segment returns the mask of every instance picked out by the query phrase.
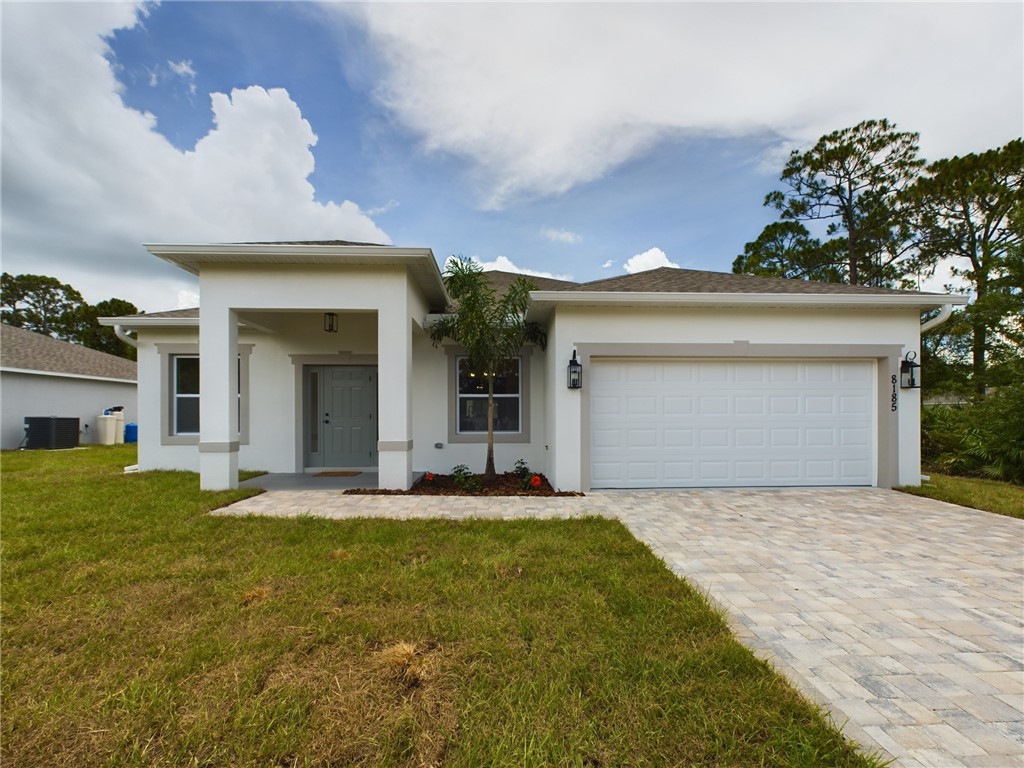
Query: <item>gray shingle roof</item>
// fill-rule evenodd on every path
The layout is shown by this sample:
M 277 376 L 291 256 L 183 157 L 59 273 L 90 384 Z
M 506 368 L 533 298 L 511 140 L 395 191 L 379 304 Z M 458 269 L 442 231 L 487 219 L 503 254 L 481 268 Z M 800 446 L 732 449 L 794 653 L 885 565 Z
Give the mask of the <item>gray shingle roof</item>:
M 5 324 L 0 324 L 0 367 L 9 368 L 136 381 L 136 362 Z
M 536 290 L 553 291 L 563 290 L 578 285 L 574 282 L 550 278 L 494 270 L 484 272 L 484 276 L 488 282 L 499 294 L 503 294 L 517 278 L 526 278 L 536 285 Z
M 847 295 L 854 294 L 909 294 L 914 292 L 867 286 L 841 284 L 749 275 L 661 267 L 657 269 L 574 285 L 560 289 L 565 291 L 606 292 L 737 293 L 805 294 Z

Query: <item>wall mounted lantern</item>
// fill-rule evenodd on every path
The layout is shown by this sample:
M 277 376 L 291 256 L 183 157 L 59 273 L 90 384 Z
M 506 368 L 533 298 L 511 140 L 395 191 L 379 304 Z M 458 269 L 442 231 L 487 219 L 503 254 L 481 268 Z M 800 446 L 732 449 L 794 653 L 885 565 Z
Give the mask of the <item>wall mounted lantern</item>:
M 323 326 L 325 332 L 330 333 L 338 333 L 338 315 L 333 312 L 325 312 L 323 316 L 324 323 Z
M 906 389 L 913 389 L 921 387 L 920 365 L 913 361 L 917 358 L 917 352 L 909 351 L 900 366 L 900 376 L 901 388 Z
M 582 375 L 583 369 L 581 364 L 577 359 L 576 351 L 574 349 L 572 358 L 568 364 L 567 371 L 567 387 L 570 389 L 580 389 L 582 386 Z

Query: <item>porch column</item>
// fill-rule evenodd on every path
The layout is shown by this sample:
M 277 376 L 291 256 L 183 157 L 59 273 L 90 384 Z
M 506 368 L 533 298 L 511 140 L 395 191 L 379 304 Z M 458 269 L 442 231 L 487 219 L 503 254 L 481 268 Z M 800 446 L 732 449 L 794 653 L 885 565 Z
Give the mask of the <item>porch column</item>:
M 382 307 L 378 313 L 378 476 L 380 488 L 408 490 L 412 482 L 412 396 L 412 324 L 404 302 L 396 302 L 396 306 Z
M 223 490 L 238 488 L 238 379 L 237 314 L 228 307 L 201 305 L 200 334 L 200 433 L 199 451 L 200 487 L 204 490 Z

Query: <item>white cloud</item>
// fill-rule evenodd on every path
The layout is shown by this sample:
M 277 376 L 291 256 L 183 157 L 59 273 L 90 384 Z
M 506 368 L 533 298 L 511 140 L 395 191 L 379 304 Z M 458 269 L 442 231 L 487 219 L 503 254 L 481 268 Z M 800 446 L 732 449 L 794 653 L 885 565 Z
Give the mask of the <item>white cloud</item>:
M 196 86 L 195 79 L 197 75 L 196 71 L 192 68 L 192 64 L 191 60 L 184 60 L 177 62 L 168 60 L 167 65 L 173 73 L 186 81 L 189 85 L 189 92 L 194 95 L 196 92 Z
M 180 290 L 195 290 L 193 278 L 145 253 L 140 242 L 206 242 L 335 238 L 388 243 L 390 238 L 352 201 L 318 203 L 308 179 L 313 170 L 316 135 L 286 90 L 254 87 L 210 95 L 215 127 L 188 152 L 179 151 L 156 131 L 156 117 L 127 108 L 121 100 L 105 40 L 116 30 L 137 24 L 137 8 L 123 3 L 5 3 L 3 25 L 3 256 L 5 271 L 47 273 L 75 286 L 92 302 L 118 295 L 151 312 L 176 304 Z
M 616 260 L 608 259 L 610 260 L 605 261 L 603 265 L 602 264 L 602 269 L 608 269 L 612 267 L 616 262 Z
M 200 294 L 196 291 L 192 291 L 183 289 L 178 291 L 177 298 L 177 309 L 185 309 L 199 306 Z
M 570 281 L 574 278 L 570 275 L 559 274 L 519 267 L 506 257 L 500 255 L 492 261 L 484 261 L 475 256 L 471 257 L 472 261 L 477 264 L 485 271 L 500 271 L 531 276 L 549 278 Z M 446 261 L 446 263 L 451 260 L 456 257 L 450 257 Z
M 634 255 L 624 262 L 623 267 L 625 272 L 632 274 L 662 267 L 668 267 L 679 268 L 680 265 L 669 260 L 664 251 L 657 247 L 654 247 L 642 253 Z
M 784 151 L 790 142 L 808 143 L 829 132 L 871 118 L 890 118 L 902 129 L 922 132 L 922 152 L 931 159 L 998 146 L 1020 134 L 1024 7 L 1019 3 L 763 3 L 564 4 L 412 3 L 325 4 L 325 9 L 365 25 L 384 70 L 374 94 L 399 122 L 420 137 L 423 148 L 466 158 L 479 184 L 483 206 L 498 209 L 521 197 L 555 195 L 596 178 L 642 154 L 665 137 L 777 135 Z M 799 44 L 779 44 L 798 36 Z
M 582 241 L 582 236 L 576 233 L 567 230 L 563 230 L 545 227 L 540 229 L 540 235 L 553 242 L 558 242 L 570 244 L 575 244 Z

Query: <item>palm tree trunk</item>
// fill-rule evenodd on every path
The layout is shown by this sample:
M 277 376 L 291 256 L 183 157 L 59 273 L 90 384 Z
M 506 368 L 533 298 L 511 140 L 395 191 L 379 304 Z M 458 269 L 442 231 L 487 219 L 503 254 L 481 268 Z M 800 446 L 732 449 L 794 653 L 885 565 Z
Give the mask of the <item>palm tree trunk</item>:
M 496 477 L 496 472 L 494 460 L 494 414 L 495 408 L 493 388 L 494 384 L 494 378 L 492 374 L 488 374 L 488 397 L 487 420 L 487 451 L 484 475 L 485 479 L 493 481 Z

